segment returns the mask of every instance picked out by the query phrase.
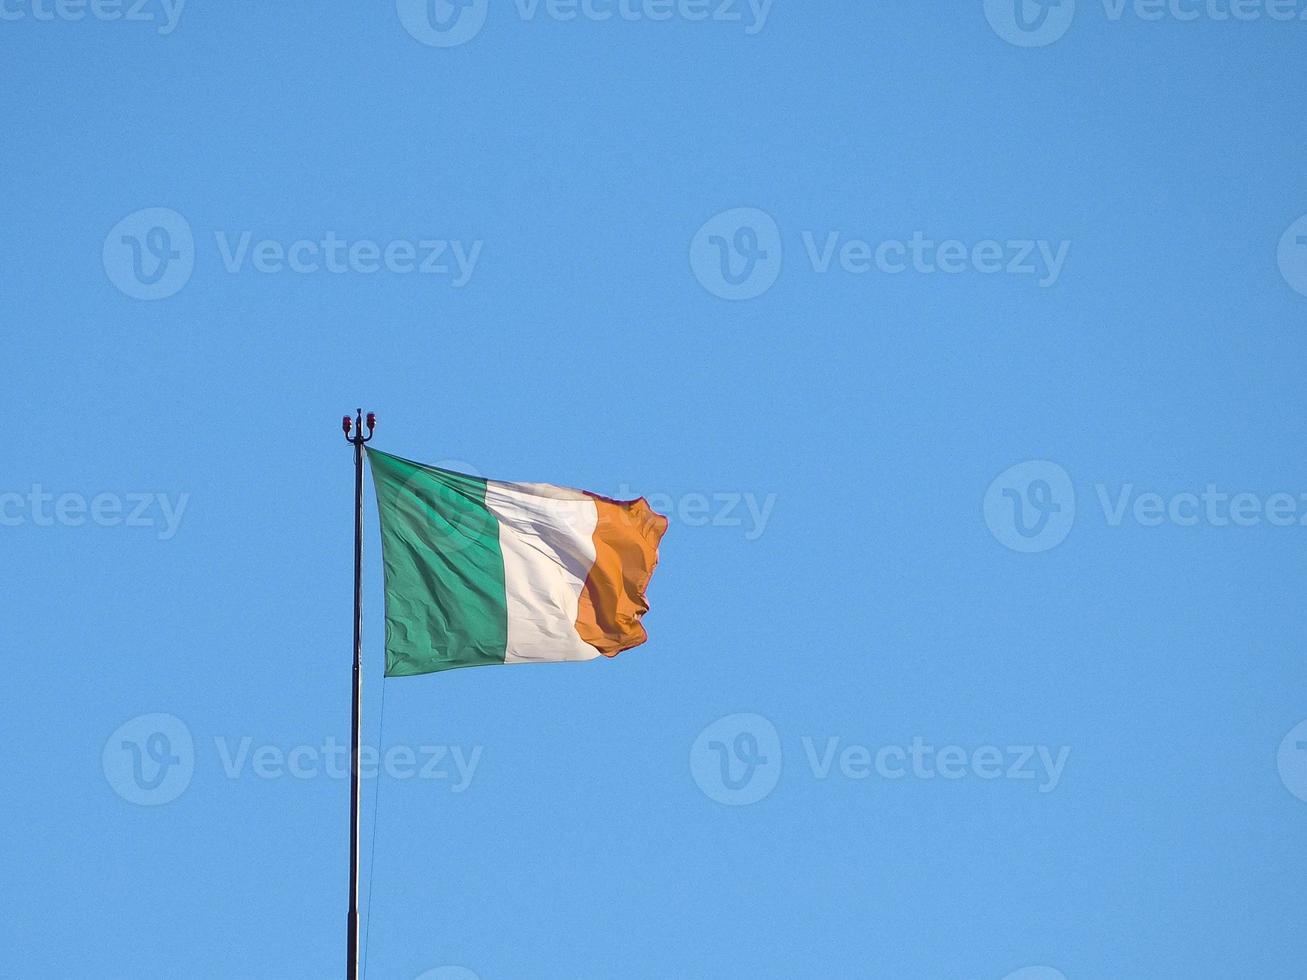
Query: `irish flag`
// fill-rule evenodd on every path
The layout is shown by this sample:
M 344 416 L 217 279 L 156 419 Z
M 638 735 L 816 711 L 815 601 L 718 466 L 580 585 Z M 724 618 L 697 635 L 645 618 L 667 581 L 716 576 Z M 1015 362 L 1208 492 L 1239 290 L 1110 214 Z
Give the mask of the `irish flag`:
M 553 485 L 493 481 L 412 462 L 368 447 L 380 515 L 385 586 L 387 676 L 410 675 L 478 665 L 575 661 L 614 656 L 648 639 L 640 619 L 649 608 L 644 594 L 658 560 L 658 545 L 669 523 L 642 499 L 624 502 Z

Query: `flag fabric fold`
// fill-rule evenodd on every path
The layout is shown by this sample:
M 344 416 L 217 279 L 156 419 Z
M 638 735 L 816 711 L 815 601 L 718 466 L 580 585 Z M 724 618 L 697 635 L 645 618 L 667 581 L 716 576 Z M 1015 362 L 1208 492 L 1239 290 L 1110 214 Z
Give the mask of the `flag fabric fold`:
M 386 676 L 401 676 L 488 664 L 557 662 L 612 657 L 647 640 L 641 619 L 649 608 L 645 593 L 658 559 L 658 547 L 669 523 L 643 500 L 618 501 L 587 492 L 549 485 L 494 481 L 412 462 L 368 447 L 380 517 L 386 613 Z

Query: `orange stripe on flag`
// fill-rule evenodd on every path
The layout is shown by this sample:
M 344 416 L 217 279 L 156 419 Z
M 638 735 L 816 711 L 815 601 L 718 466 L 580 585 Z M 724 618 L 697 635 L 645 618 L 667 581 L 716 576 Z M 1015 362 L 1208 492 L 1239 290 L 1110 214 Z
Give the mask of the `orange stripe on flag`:
M 654 512 L 643 498 L 632 501 L 617 501 L 589 493 L 595 503 L 599 517 L 593 535 L 596 557 L 580 593 L 576 629 L 582 639 L 609 658 L 647 641 L 647 633 L 640 620 L 649 607 L 644 593 L 658 561 L 659 544 L 668 527 L 668 519 Z

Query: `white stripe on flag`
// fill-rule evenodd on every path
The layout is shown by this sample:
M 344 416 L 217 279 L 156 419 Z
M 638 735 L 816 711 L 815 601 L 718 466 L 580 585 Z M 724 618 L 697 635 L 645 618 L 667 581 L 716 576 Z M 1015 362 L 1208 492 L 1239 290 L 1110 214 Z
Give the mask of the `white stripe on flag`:
M 499 522 L 499 537 L 504 566 L 508 637 L 505 663 L 588 660 L 599 656 L 599 651 L 582 641 L 575 628 L 580 592 L 596 557 L 593 536 L 598 516 L 594 500 L 579 492 L 551 486 L 487 481 L 486 505 Z

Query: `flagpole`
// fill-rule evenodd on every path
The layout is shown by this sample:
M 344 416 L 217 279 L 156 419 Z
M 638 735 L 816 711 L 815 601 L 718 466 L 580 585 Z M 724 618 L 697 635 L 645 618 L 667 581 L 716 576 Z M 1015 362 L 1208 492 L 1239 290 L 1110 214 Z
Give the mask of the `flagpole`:
M 356 424 L 347 414 L 341 422 L 347 442 L 353 446 L 355 459 L 354 596 L 354 633 L 352 719 L 350 831 L 350 869 L 347 926 L 347 953 L 346 980 L 358 980 L 359 950 L 359 916 L 358 907 L 360 840 L 360 771 L 361 709 L 362 675 L 361 662 L 362 612 L 363 480 L 363 446 L 372 438 L 376 414 L 369 412 L 366 419 L 367 436 L 363 432 L 365 424 L 362 411 L 358 408 Z

